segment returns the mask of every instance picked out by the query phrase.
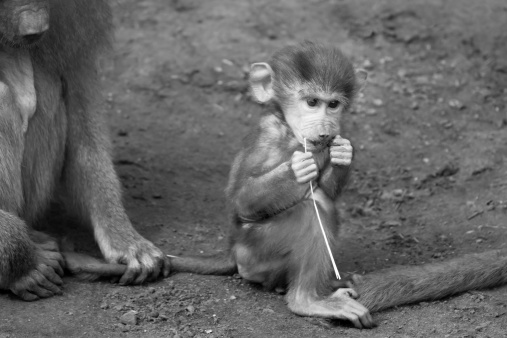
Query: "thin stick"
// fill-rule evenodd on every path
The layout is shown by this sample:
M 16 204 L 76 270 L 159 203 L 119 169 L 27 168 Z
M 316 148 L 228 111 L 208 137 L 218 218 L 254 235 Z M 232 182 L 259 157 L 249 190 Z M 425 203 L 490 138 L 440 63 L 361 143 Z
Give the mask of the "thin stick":
M 310 181 L 311 194 L 314 206 L 319 223 L 325 242 L 329 255 L 331 259 L 335 274 L 337 279 L 341 281 L 341 277 L 340 275 L 336 264 L 327 238 L 319 213 L 314 195 L 312 181 Z M 305 153 L 307 153 L 307 149 L 306 138 L 304 138 L 304 143 Z

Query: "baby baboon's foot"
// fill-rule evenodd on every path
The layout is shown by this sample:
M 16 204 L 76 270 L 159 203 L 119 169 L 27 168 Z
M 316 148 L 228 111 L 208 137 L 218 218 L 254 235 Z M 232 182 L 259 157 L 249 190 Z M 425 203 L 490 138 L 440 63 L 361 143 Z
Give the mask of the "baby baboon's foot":
M 295 313 L 304 316 L 312 316 L 333 319 L 337 319 L 350 321 L 355 327 L 360 329 L 365 328 L 371 328 L 375 326 L 374 322 L 368 309 L 354 299 L 358 297 L 357 293 L 352 288 L 343 288 L 336 291 L 328 297 L 323 299 L 317 299 L 313 298 L 308 295 L 300 294 L 295 296 L 289 294 L 288 299 L 290 309 Z
M 343 319 L 351 321 L 356 328 L 371 328 L 375 326 L 373 319 L 368 309 L 356 300 L 359 296 L 355 290 L 351 288 L 341 288 L 336 291 L 327 299 L 324 301 L 331 303 L 336 310 L 336 319 Z

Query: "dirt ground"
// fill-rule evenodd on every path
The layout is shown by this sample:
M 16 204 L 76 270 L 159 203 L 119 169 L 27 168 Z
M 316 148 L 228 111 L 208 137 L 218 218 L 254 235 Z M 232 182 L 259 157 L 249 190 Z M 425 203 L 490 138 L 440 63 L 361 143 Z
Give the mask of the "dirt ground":
M 126 208 L 137 230 L 169 254 L 210 254 L 226 248 L 227 218 L 224 209 L 224 192 L 229 166 L 243 136 L 257 120 L 262 109 L 250 100 L 246 86 L 246 72 L 251 62 L 264 61 L 278 47 L 306 39 L 340 46 L 356 65 L 369 71 L 369 83 L 351 113 L 345 117 L 345 137 L 352 139 L 356 151 L 354 175 L 339 205 L 343 213 L 342 244 L 339 261 L 340 270 L 362 273 L 397 264 L 414 264 L 443 260 L 465 253 L 507 247 L 507 8 L 506 0 L 281 0 L 124 0 L 115 2 L 116 38 L 115 51 L 102 62 L 104 74 L 103 113 L 107 116 L 115 149 L 115 164 L 122 181 Z M 347 324 L 297 317 L 289 312 L 281 295 L 267 292 L 236 277 L 214 277 L 179 274 L 153 284 L 126 288 L 105 282 L 85 283 L 66 277 L 65 295 L 28 304 L 6 293 L 0 294 L 0 338 L 17 337 L 336 337 L 507 337 L 507 287 L 471 292 L 437 302 L 426 302 L 374 314 L 378 328 L 360 331 Z M 89 229 L 70 228 L 79 250 L 98 254 Z

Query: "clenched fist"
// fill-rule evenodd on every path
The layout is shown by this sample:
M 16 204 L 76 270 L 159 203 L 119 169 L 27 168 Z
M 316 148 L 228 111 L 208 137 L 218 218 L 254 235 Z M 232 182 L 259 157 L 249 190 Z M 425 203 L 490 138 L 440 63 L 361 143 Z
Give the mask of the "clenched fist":
M 318 167 L 316 162 L 311 152 L 303 153 L 305 152 L 295 151 L 292 157 L 291 162 L 291 167 L 295 175 L 297 182 L 302 184 L 307 183 L 317 178 L 319 173 Z
M 333 140 L 330 149 L 330 156 L 331 164 L 337 166 L 347 166 L 351 165 L 353 153 L 353 149 L 349 140 L 339 137 L 341 136 L 336 136 Z

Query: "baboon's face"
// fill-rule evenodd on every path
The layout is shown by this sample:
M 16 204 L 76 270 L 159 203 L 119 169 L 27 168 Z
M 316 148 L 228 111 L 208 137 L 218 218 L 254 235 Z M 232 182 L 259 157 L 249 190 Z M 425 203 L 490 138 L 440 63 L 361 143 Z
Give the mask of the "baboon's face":
M 319 151 L 328 146 L 336 136 L 340 134 L 340 123 L 342 114 L 347 104 L 348 100 L 343 93 L 335 92 L 330 92 L 315 88 L 309 85 L 299 84 L 290 99 L 286 99 L 283 107 L 285 119 L 293 131 L 297 139 L 302 143 L 305 138 L 308 141 L 307 146 L 310 151 Z

